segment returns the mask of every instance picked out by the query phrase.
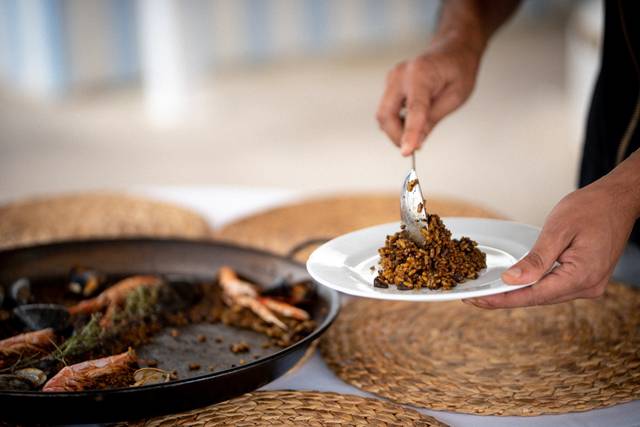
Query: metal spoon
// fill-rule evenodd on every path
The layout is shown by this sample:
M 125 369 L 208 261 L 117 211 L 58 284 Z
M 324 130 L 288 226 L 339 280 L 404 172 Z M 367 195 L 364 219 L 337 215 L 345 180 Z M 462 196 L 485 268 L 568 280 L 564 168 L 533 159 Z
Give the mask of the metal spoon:
M 401 192 L 400 204 L 401 212 L 401 220 L 410 239 L 419 245 L 424 245 L 426 241 L 420 230 L 427 225 L 428 218 L 425 207 L 425 203 L 415 169 L 415 152 L 412 156 L 412 167 L 404 180 Z

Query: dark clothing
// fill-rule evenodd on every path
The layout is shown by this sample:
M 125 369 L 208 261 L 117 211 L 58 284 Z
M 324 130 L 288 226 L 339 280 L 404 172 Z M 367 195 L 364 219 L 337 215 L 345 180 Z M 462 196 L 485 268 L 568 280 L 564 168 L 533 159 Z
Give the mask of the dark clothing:
M 620 146 L 640 101 L 640 71 L 637 67 L 640 60 L 640 0 L 604 0 L 605 16 L 604 34 L 600 72 L 595 87 L 587 124 L 587 129 L 580 174 L 579 186 L 583 187 L 607 174 L 618 164 L 617 159 L 619 150 L 624 150 L 623 158 L 627 157 L 640 147 L 640 123 L 634 130 L 626 148 Z M 630 241 L 640 245 L 640 221 L 637 221 L 631 235 Z

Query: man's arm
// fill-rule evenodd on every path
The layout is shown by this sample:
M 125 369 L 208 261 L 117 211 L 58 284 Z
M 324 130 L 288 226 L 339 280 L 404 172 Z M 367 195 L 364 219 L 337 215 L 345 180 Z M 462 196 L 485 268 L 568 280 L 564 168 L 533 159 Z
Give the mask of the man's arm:
M 438 122 L 465 102 L 473 90 L 481 58 L 492 35 L 512 14 L 520 2 L 519 0 L 443 0 L 437 28 L 428 47 L 422 54 L 411 60 L 399 64 L 391 70 L 387 78 L 386 88 L 378 109 L 376 116 L 381 128 L 400 149 L 405 157 L 421 146 L 422 142 Z M 402 119 L 399 112 L 406 107 L 406 118 Z
M 434 35 L 434 40 L 454 35 L 463 37 L 470 45 L 474 45 L 479 52 L 483 52 L 490 38 L 495 32 L 513 13 L 520 4 L 520 0 L 444 0 L 442 4 L 441 13 L 437 29 Z

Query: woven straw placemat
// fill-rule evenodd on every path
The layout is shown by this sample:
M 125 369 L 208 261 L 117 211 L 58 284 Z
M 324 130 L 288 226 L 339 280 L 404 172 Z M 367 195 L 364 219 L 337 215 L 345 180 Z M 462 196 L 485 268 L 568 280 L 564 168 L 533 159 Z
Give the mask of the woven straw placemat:
M 399 208 L 399 194 L 374 195 L 370 194 L 354 194 L 312 199 L 272 209 L 229 224 L 218 231 L 215 237 L 284 254 L 292 248 L 301 243 L 313 238 L 331 238 L 354 230 L 387 222 L 398 221 L 400 217 Z M 428 198 L 427 207 L 430 213 L 435 213 L 441 216 L 462 216 L 500 218 L 499 214 L 470 203 L 446 198 Z M 314 248 L 310 247 L 296 258 L 302 260 L 306 259 Z
M 269 426 L 277 425 L 290 426 L 434 426 L 446 427 L 446 425 L 433 418 L 395 404 L 369 398 L 325 392 L 287 391 L 267 391 L 250 393 L 226 402 L 180 414 L 161 417 L 133 424 L 137 426 Z
M 135 237 L 149 236 L 158 237 L 211 238 L 211 231 L 206 221 L 199 215 L 189 210 L 170 204 L 122 194 L 102 193 L 74 194 L 43 198 L 37 198 L 8 204 L 0 207 L 0 248 L 4 248 L 69 239 L 92 238 Z
M 558 305 L 508 310 L 483 310 L 457 302 L 431 304 L 365 300 L 355 300 L 343 309 L 339 317 L 322 340 L 321 348 L 324 358 L 341 379 L 359 388 L 400 403 L 438 410 L 480 414 L 527 416 L 581 411 L 610 406 L 640 398 L 640 293 L 618 284 L 610 284 L 604 297 L 597 300 L 580 300 Z

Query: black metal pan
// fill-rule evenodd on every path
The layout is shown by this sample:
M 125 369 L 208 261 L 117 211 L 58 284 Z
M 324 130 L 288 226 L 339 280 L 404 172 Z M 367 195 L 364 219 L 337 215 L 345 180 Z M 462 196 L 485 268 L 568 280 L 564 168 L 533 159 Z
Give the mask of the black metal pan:
M 164 330 L 148 347 L 137 350 L 173 365 L 180 370 L 179 381 L 133 388 L 59 393 L 0 391 L 0 420 L 29 423 L 93 423 L 132 420 L 182 411 L 226 400 L 261 387 L 285 373 L 303 356 L 309 345 L 323 333 L 335 318 L 339 309 L 339 295 L 334 291 L 319 285 L 310 312 L 318 326 L 311 334 L 289 347 L 264 349 L 259 345 L 265 338 L 259 334 L 218 324 L 196 325 L 182 329 L 178 340 L 169 340 Z M 230 265 L 242 275 L 261 284 L 269 284 L 282 277 L 295 281 L 309 279 L 304 267 L 288 258 L 261 251 L 218 242 L 200 241 L 143 239 L 99 240 L 66 242 L 15 249 L 0 252 L 0 283 L 10 283 L 21 277 L 28 277 L 36 287 L 62 283 L 71 267 L 77 265 L 91 266 L 106 274 L 118 277 L 137 274 L 181 275 L 198 280 L 211 280 L 221 265 Z M 251 353 L 242 355 L 246 360 L 237 362 L 228 350 L 229 342 L 240 339 L 251 344 Z M 203 368 L 195 372 L 187 369 L 186 363 L 195 359 Z M 194 334 L 209 336 L 205 344 L 195 344 Z

